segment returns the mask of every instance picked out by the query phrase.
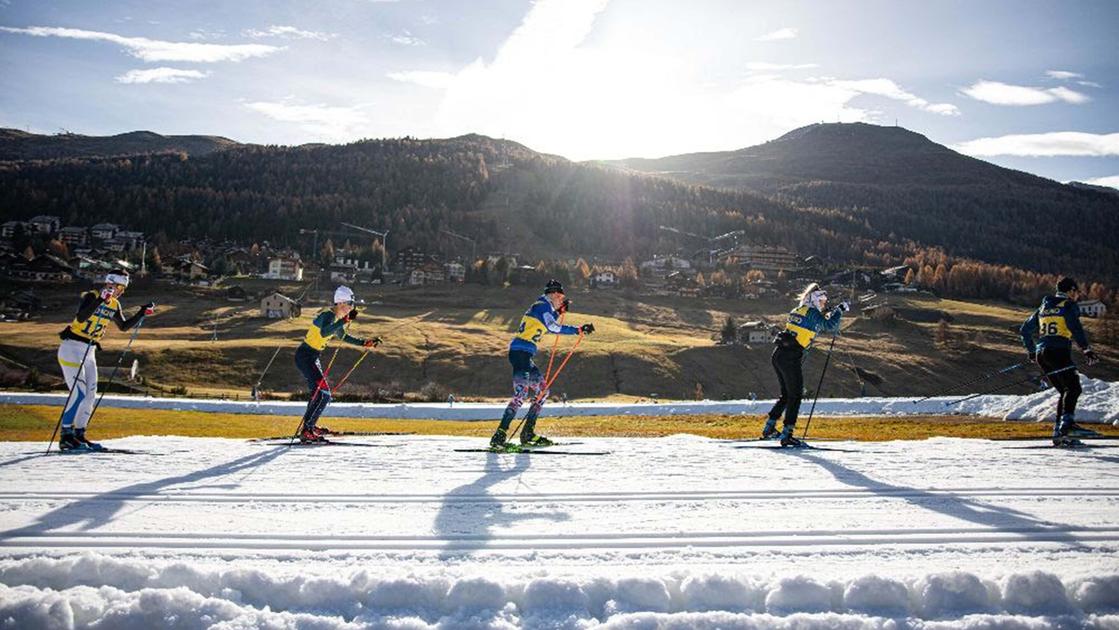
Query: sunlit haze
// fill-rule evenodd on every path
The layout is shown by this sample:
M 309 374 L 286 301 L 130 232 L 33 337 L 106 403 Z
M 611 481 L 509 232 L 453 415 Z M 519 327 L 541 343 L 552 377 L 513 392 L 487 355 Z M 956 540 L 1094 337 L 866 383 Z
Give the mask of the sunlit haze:
M 896 123 L 971 155 L 1064 181 L 1076 179 L 1114 185 L 1119 173 L 1119 102 L 1117 98 L 1119 5 L 1109 2 L 1045 3 L 964 2 L 906 3 L 860 1 L 847 3 L 605 0 L 553 0 L 474 3 L 426 1 L 246 2 L 168 4 L 134 1 L 97 3 L 0 0 L 0 125 L 45 133 L 113 134 L 142 128 L 162 133 L 223 135 L 242 142 L 293 144 L 392 136 L 445 137 L 474 132 L 519 141 L 534 149 L 578 160 L 636 157 L 739 148 L 770 140 L 798 126 L 821 121 Z

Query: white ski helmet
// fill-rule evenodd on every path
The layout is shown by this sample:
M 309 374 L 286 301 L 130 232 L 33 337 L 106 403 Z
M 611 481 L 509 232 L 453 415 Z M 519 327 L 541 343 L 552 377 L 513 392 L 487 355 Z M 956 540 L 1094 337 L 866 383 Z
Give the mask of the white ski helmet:
M 334 304 L 343 303 L 353 303 L 355 300 L 353 291 L 349 287 L 342 285 L 337 288 L 334 294 Z

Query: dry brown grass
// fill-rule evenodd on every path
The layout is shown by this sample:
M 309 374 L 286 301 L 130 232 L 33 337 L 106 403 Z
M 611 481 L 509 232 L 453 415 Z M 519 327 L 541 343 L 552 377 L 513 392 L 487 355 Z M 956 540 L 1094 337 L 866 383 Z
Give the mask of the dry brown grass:
M 300 420 L 290 416 L 269 416 L 152 410 L 103 408 L 90 427 L 91 436 L 98 440 L 135 435 L 173 435 L 197 437 L 247 438 L 291 434 Z M 1047 427 L 1043 424 L 1007 422 L 990 419 L 944 416 L 940 417 L 876 418 L 813 418 L 810 435 L 823 438 L 840 438 L 864 441 L 893 440 L 916 440 L 939 436 L 974 438 L 1047 435 Z M 761 421 L 755 417 L 717 415 L 686 415 L 667 417 L 618 416 L 540 419 L 538 430 L 543 434 L 563 436 L 654 437 L 683 433 L 726 439 L 754 437 L 760 432 Z M 488 437 L 496 426 L 496 421 L 479 422 L 372 419 L 337 419 L 325 417 L 321 423 L 337 430 L 408 432 L 424 435 L 446 435 Z M 57 407 L 0 405 L 0 441 L 46 441 L 60 413 Z M 1119 436 L 1119 428 L 1103 427 L 1105 433 Z

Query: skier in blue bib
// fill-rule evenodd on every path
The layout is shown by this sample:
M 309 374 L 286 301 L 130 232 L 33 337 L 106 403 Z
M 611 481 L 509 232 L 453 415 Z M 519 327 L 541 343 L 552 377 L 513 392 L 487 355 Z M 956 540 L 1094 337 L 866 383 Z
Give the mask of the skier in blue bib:
M 848 302 L 842 302 L 825 316 L 827 293 L 816 283 L 812 283 L 801 293 L 798 306 L 788 314 L 785 327 L 774 339 L 775 349 L 770 359 L 779 380 L 781 394 L 770 411 L 762 432 L 762 439 L 779 438 L 781 446 L 801 447 L 804 443 L 793 435 L 803 393 L 803 377 L 802 366 L 804 351 L 809 348 L 819 332 L 835 332 L 839 330 L 842 313 L 850 309 Z M 776 429 L 777 420 L 784 416 L 784 423 L 781 432 Z
M 1079 318 L 1079 308 L 1077 301 L 1081 295 L 1075 279 L 1065 277 L 1058 280 L 1056 294 L 1045 297 L 1041 304 L 1021 326 L 1020 333 L 1030 361 L 1035 361 L 1046 375 L 1048 382 L 1058 391 L 1057 412 L 1052 439 L 1055 445 L 1074 443 L 1076 437 L 1099 436 L 1098 432 L 1082 427 L 1075 422 L 1075 409 L 1081 390 L 1078 373 L 1072 358 L 1071 348 L 1074 341 L 1081 349 L 1090 366 L 1098 360 L 1089 343 Z
M 565 296 L 562 284 L 554 279 L 548 282 L 543 293 L 523 315 L 517 331 L 509 347 L 508 358 L 513 370 L 513 397 L 508 404 L 500 423 L 491 440 L 491 448 L 500 448 L 505 446 L 510 425 L 522 405 L 531 398 L 531 403 L 521 431 L 520 443 L 527 446 L 547 446 L 554 443 L 547 438 L 535 434 L 535 422 L 548 394 L 543 376 L 533 360 L 538 344 L 546 333 L 561 335 L 590 334 L 594 332 L 594 324 L 586 323 L 579 327 L 559 324 L 559 317 L 567 308 L 569 303 Z

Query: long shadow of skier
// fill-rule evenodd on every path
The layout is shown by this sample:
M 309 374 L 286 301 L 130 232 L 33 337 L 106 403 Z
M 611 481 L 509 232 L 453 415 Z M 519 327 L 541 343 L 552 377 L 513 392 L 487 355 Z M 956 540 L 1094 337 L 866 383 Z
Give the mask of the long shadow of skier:
M 569 516 L 566 512 L 535 512 L 518 514 L 505 511 L 505 504 L 491 496 L 488 491 L 490 487 L 506 479 L 515 478 L 529 468 L 533 456 L 524 454 L 514 455 L 513 465 L 507 468 L 502 466 L 503 456 L 488 452 L 484 474 L 476 480 L 453 489 L 445 494 L 440 509 L 433 522 L 434 533 L 446 542 L 439 555 L 440 559 L 450 559 L 469 555 L 475 551 L 486 548 L 493 537 L 492 528 L 508 526 L 518 521 L 544 519 L 552 521 L 568 520 Z
M 0 462 L 0 467 L 4 467 L 17 464 L 26 461 L 40 458 L 46 456 L 42 453 L 35 453 Z
M 918 507 L 943 514 L 958 519 L 989 527 L 995 530 L 1010 530 L 1028 540 L 1042 542 L 1059 542 L 1075 545 L 1081 544 L 1076 536 L 1068 532 L 1069 525 L 1041 519 L 1021 511 L 943 492 L 924 491 L 913 487 L 890 484 L 870 478 L 864 474 L 808 451 L 795 449 L 792 454 L 814 463 L 833 475 L 836 480 L 850 486 L 867 489 L 885 497 L 902 499 Z
M 20 528 L 0 532 L 0 541 L 26 536 L 34 536 L 72 526 L 82 531 L 91 531 L 110 523 L 131 496 L 157 493 L 168 487 L 226 475 L 267 463 L 288 450 L 282 446 L 226 462 L 204 469 L 180 475 L 118 488 L 68 503 L 42 515 L 33 523 Z

